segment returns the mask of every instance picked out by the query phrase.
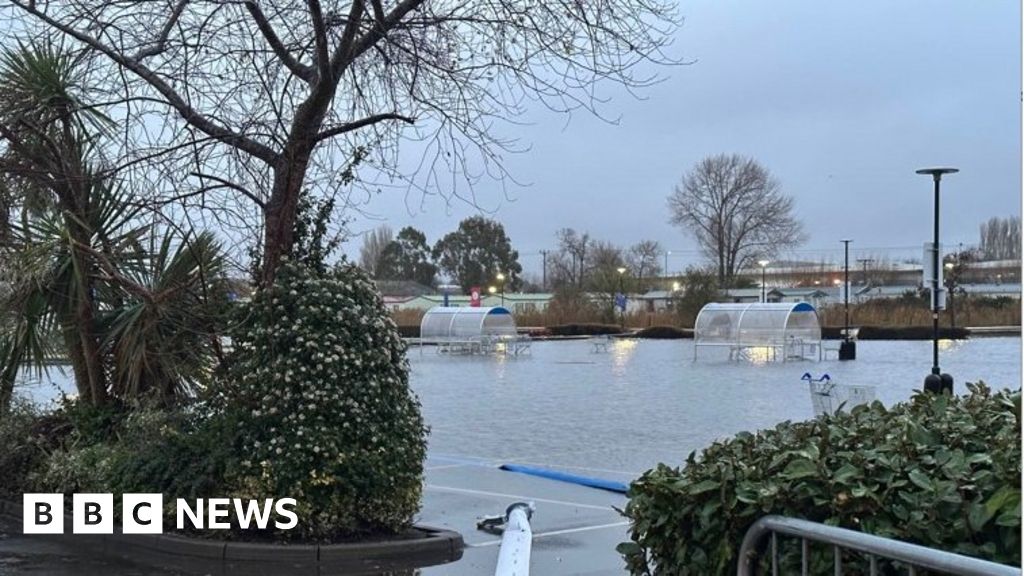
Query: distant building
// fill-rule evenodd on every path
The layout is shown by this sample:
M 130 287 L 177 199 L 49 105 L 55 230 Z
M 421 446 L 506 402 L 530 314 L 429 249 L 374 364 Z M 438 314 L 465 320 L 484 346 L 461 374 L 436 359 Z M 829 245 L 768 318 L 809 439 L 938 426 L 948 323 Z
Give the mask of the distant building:
M 779 302 L 796 303 L 803 302 L 808 303 L 817 308 L 834 302 L 829 293 L 819 288 L 798 288 L 776 288 L 771 291 L 777 299 L 769 299 L 770 302 Z
M 500 294 L 486 294 L 481 297 L 481 307 L 503 306 L 515 314 L 545 311 L 553 296 L 549 293 L 530 294 L 520 293 L 505 293 L 503 300 Z M 402 296 L 384 295 L 383 298 L 386 306 L 392 311 L 407 310 L 427 310 L 434 307 L 445 305 L 445 298 L 443 294 L 432 293 L 413 296 Z M 453 307 L 471 306 L 471 296 L 459 294 L 448 294 L 447 305 Z
M 682 294 L 678 291 L 658 290 L 653 290 L 634 298 L 640 303 L 641 310 L 649 313 L 665 311 L 672 309 L 674 300 Z
M 418 296 L 432 294 L 438 292 L 432 287 L 409 280 L 375 280 L 378 291 L 385 296 L 401 297 Z
M 1021 300 L 1021 292 L 1022 288 L 1020 284 L 966 284 L 957 286 L 958 294 L 961 290 L 969 296 L 994 298 L 1005 297 Z

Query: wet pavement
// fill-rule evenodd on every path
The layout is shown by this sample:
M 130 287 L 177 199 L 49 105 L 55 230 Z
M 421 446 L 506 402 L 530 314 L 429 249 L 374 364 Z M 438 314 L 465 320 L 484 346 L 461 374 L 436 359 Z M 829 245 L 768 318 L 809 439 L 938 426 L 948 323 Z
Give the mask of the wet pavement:
M 178 573 L 163 570 L 149 566 L 138 565 L 97 555 L 89 555 L 42 538 L 21 535 L 21 525 L 16 525 L 0 520 L 0 576 L 17 575 L 76 576 L 101 576 L 105 575 L 130 576 L 183 576 Z
M 613 508 L 625 505 L 624 495 L 497 469 L 503 463 L 519 463 L 626 483 L 659 462 L 678 465 L 690 452 L 741 430 L 763 429 L 784 420 L 803 420 L 812 416 L 810 394 L 800 375 L 829 373 L 835 382 L 876 386 L 876 397 L 887 404 L 907 399 L 930 368 L 931 342 L 860 342 L 855 362 L 737 363 L 706 357 L 694 363 L 692 341 L 626 341 L 614 342 L 606 352 L 596 353 L 586 341 L 534 343 L 532 355 L 516 358 L 442 357 L 431 348 L 411 349 L 412 385 L 422 400 L 425 419 L 432 429 L 425 471 L 424 501 L 417 522 L 460 531 L 468 546 L 457 563 L 422 569 L 423 576 L 493 574 L 500 537 L 475 529 L 478 517 L 502 513 L 514 501 L 534 502 L 532 574 L 622 575 L 626 571 L 614 547 L 627 538 L 628 526 Z M 1020 338 L 986 338 L 942 345 L 941 366 L 955 377 L 957 393 L 965 392 L 963 382 L 983 379 L 995 388 L 1021 386 Z M 156 574 L 162 576 L 177 574 L 88 559 L 10 534 L 0 541 L 0 574 Z
M 627 523 L 613 508 L 625 506 L 625 496 L 612 492 L 511 472 L 499 470 L 496 462 L 453 462 L 453 458 L 437 457 L 427 461 L 424 506 L 419 518 L 421 523 L 454 529 L 462 533 L 467 546 L 462 560 L 453 564 L 424 569 L 423 575 L 473 575 L 494 573 L 500 536 L 474 529 L 478 517 L 504 513 L 507 506 L 517 501 L 532 502 L 536 509 L 530 522 L 534 537 L 531 556 L 533 574 L 566 574 L 619 575 L 624 573 L 615 546 L 627 538 Z

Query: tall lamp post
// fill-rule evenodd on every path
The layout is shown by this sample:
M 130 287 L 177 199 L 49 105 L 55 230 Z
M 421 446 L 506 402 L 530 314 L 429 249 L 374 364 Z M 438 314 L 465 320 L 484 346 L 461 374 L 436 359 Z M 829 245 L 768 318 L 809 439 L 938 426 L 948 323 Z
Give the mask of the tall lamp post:
M 624 267 L 618 267 L 617 271 L 619 275 L 619 292 L 622 302 L 620 307 L 621 327 L 622 331 L 625 332 L 625 305 L 624 282 L 624 275 L 627 269 Z
M 954 329 L 956 325 L 955 318 L 955 300 L 956 280 L 955 276 L 956 272 L 956 265 L 952 262 L 947 262 L 944 264 L 945 274 L 945 279 L 947 291 L 947 297 L 950 316 L 950 327 Z
M 850 336 L 850 323 L 849 300 L 850 285 L 849 276 L 849 245 L 852 239 L 842 239 L 841 242 L 844 243 L 844 283 L 841 290 L 843 295 L 845 316 L 844 324 L 843 339 L 840 345 L 838 358 L 841 360 L 852 360 L 856 359 L 856 345 Z
M 766 259 L 758 260 L 758 263 L 761 267 L 762 271 L 761 286 L 761 302 L 766 304 L 766 269 L 770 261 Z
M 959 169 L 948 167 L 934 167 L 915 170 L 917 174 L 928 175 L 932 176 L 934 188 L 933 242 L 931 248 L 932 265 L 931 292 L 931 305 L 933 321 L 933 365 L 930 373 L 924 380 L 924 390 L 936 393 L 945 392 L 953 393 L 953 376 L 941 373 L 939 365 L 939 323 L 940 297 L 942 289 L 940 278 L 941 269 L 939 241 L 940 215 L 940 183 L 943 175 L 957 173 Z
M 499 283 L 500 289 L 501 302 L 501 306 L 504 307 L 504 295 L 505 275 L 499 272 L 496 277 Z

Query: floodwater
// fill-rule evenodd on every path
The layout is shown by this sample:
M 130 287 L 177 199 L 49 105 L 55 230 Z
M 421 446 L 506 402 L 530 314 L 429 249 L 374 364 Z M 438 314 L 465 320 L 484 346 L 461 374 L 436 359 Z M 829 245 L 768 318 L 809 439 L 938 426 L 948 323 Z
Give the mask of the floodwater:
M 731 362 L 703 347 L 696 362 L 691 340 L 654 341 L 620 340 L 611 342 L 607 352 L 596 352 L 588 341 L 538 342 L 532 346 L 532 355 L 512 358 L 443 357 L 428 347 L 410 350 L 413 386 L 421 398 L 425 418 L 432 427 L 431 452 L 616 470 L 636 475 L 659 462 L 680 464 L 689 452 L 737 432 L 768 428 L 783 420 L 804 420 L 813 416 L 809 388 L 800 376 L 809 372 L 816 378 L 828 373 L 834 383 L 876 386 L 876 398 L 887 405 L 908 399 L 931 369 L 931 342 L 889 341 L 859 341 L 857 360 L 774 363 Z M 1018 388 L 1021 384 L 1021 340 L 1017 338 L 981 338 L 972 340 L 940 342 L 940 366 L 955 377 L 957 393 L 965 392 L 964 382 L 983 380 L 994 388 Z
M 625 505 L 624 495 L 497 469 L 503 463 L 516 463 L 627 483 L 659 462 L 679 466 L 690 452 L 739 431 L 769 428 L 783 420 L 804 420 L 813 416 L 809 386 L 800 379 L 807 372 L 816 378 L 827 373 L 835 383 L 874 386 L 877 399 L 889 405 L 909 398 L 931 368 L 931 342 L 859 341 L 856 362 L 730 362 L 712 350 L 695 361 L 691 340 L 657 341 L 617 340 L 598 352 L 590 341 L 535 342 L 529 355 L 517 357 L 447 357 L 430 347 L 409 349 L 412 386 L 422 401 L 424 417 L 431 428 L 422 509 L 417 522 L 458 530 L 468 544 L 461 561 L 421 570 L 423 576 L 493 574 L 500 539 L 474 528 L 479 516 L 501 513 L 514 501 L 534 501 L 532 574 L 625 575 L 615 544 L 627 539 L 628 526 L 615 509 Z M 1018 388 L 1021 384 L 1021 340 L 1017 338 L 981 338 L 959 342 L 941 342 L 941 368 L 955 377 L 957 394 L 966 391 L 964 383 L 983 380 L 995 388 Z M 0 530 L 0 573 L 85 574 L 75 552 L 50 550 L 10 529 L 6 543 Z M 68 377 L 52 371 L 49 378 L 20 387 L 19 392 L 45 404 L 69 388 Z M 139 574 L 139 568 L 111 562 L 99 562 L 95 574 Z

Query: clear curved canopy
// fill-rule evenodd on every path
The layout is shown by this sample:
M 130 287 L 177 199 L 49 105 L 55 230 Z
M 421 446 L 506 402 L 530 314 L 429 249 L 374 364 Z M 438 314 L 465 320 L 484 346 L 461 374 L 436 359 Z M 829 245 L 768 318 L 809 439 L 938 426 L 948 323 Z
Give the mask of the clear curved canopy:
M 695 323 L 694 336 L 696 345 L 722 345 L 755 347 L 762 346 L 778 346 L 796 340 L 808 343 L 821 341 L 821 331 L 817 312 L 811 304 L 801 303 L 711 303 L 704 306 L 700 312 Z
M 435 307 L 426 311 L 421 322 L 420 338 L 429 341 L 452 340 L 466 340 L 483 337 L 493 337 L 516 336 L 517 332 L 514 317 L 505 307 Z

